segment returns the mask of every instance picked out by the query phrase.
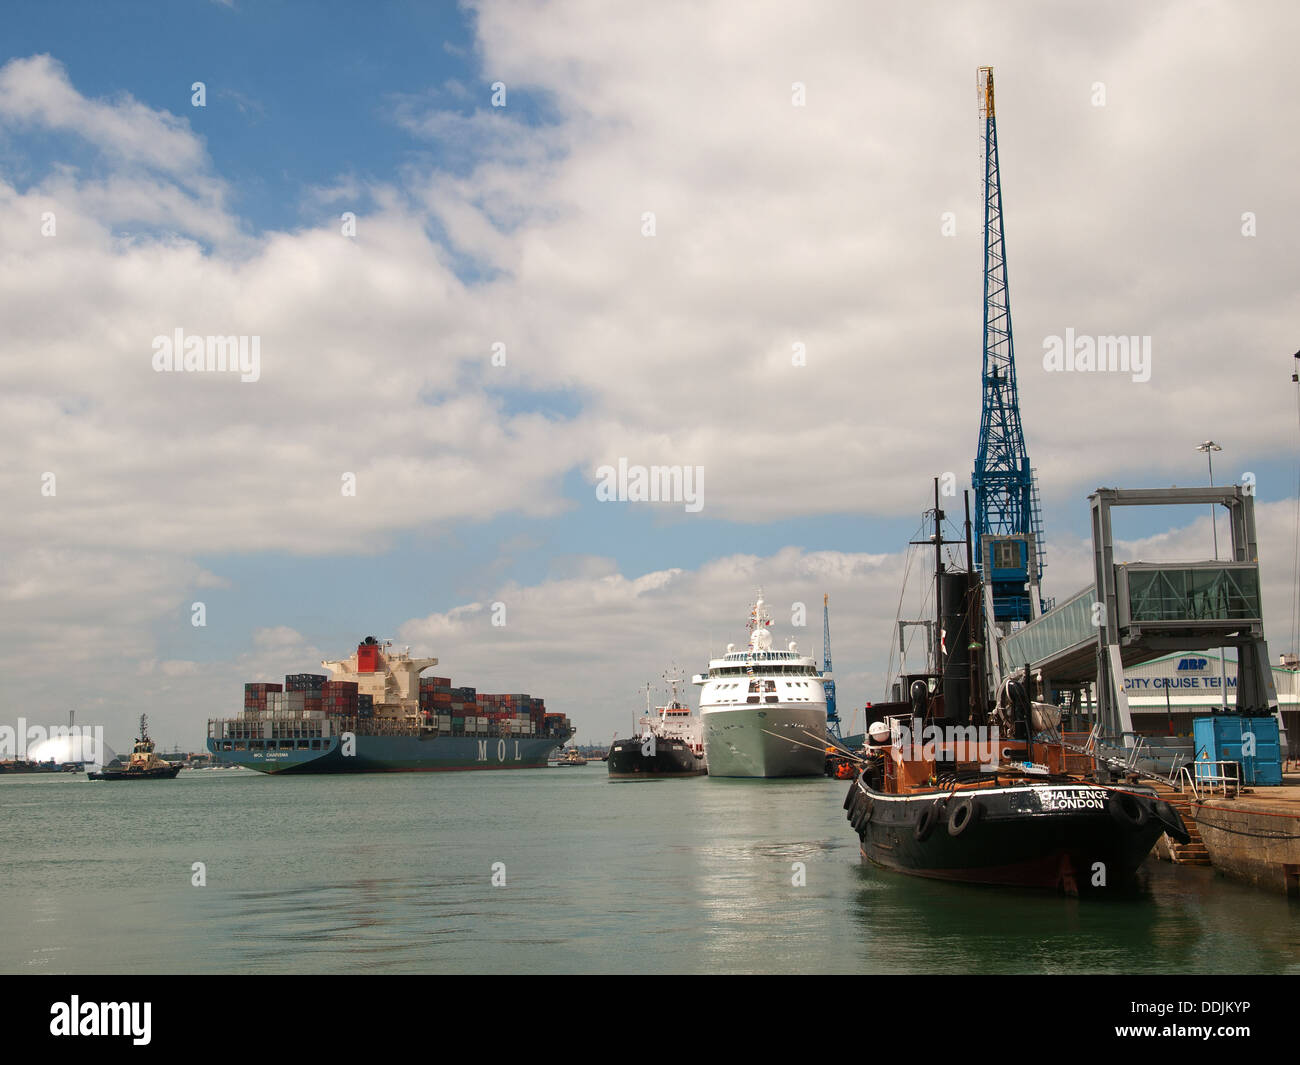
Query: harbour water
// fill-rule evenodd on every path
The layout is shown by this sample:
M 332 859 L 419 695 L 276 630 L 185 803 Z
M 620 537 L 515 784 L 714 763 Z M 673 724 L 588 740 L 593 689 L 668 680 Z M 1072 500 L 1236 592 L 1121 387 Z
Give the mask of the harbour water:
M 185 771 L 174 781 L 100 785 L 70 774 L 0 778 L 0 970 L 9 973 L 585 973 L 1300 973 L 1300 926 L 1287 899 L 1220 878 L 1211 870 L 1148 862 L 1144 888 L 1136 897 L 1082 901 L 1052 894 L 943 884 L 887 873 L 862 863 L 841 806 L 847 783 L 822 779 L 753 781 L 710 779 L 610 782 L 602 762 L 583 768 L 273 779 L 243 770 Z M 192 885 L 201 862 L 207 885 Z

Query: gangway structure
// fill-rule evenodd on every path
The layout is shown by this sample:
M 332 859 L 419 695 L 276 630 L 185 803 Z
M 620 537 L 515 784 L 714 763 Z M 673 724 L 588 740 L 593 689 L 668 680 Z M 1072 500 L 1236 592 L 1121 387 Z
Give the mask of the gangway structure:
M 1124 669 L 1176 652 L 1235 646 L 1238 664 L 1236 708 L 1239 713 L 1272 713 L 1278 720 L 1283 746 L 1286 741 L 1263 628 L 1253 496 L 1240 486 L 1135 490 L 1100 488 L 1090 496 L 1095 581 L 1020 629 L 997 640 L 995 670 L 1001 674 L 1028 667 L 1047 693 L 1096 683 L 1096 723 L 1105 737 L 1130 747 L 1137 741 L 1125 688 Z M 1221 505 L 1228 511 L 1231 540 L 1230 560 L 1160 563 L 1115 563 L 1111 511 L 1122 506 L 1207 505 Z

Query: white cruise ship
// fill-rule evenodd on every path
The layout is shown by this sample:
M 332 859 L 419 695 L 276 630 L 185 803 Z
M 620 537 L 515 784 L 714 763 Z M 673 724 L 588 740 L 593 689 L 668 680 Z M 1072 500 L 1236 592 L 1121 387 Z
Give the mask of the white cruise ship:
M 706 759 L 710 777 L 766 777 L 819 776 L 824 774 L 827 715 L 823 682 L 831 679 L 810 656 L 800 654 L 793 639 L 784 651 L 772 650 L 771 619 L 760 591 L 749 621 L 749 648 L 740 652 L 730 643 L 723 658 L 710 660 L 708 673 L 696 675 L 692 682 L 701 686 L 700 707 Z

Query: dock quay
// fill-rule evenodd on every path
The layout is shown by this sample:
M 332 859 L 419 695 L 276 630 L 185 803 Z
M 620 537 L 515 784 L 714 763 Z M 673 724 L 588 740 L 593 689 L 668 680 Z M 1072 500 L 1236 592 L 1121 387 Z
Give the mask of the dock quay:
M 1190 799 L 1185 817 L 1189 830 L 1194 822 L 1210 863 L 1219 872 L 1263 889 L 1283 893 L 1291 898 L 1300 899 L 1300 772 L 1286 774 L 1283 786 L 1244 790 L 1234 795 L 1216 795 Z
M 1215 792 L 1199 794 L 1187 786 L 1146 777 L 1146 782 L 1179 812 L 1192 839 L 1182 845 L 1163 835 L 1151 853 L 1161 860 L 1180 865 L 1212 866 L 1222 875 L 1300 900 L 1300 763 L 1290 763 L 1281 786 L 1233 789 L 1230 785 Z

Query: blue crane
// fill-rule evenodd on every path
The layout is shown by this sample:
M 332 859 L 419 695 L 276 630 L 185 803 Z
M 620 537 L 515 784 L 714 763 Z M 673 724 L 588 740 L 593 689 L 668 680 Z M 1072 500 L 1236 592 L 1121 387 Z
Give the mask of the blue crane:
M 824 682 L 827 713 L 827 725 L 829 734 L 838 740 L 842 739 L 840 727 L 840 720 L 836 708 L 835 684 L 834 679 Z M 824 594 L 824 660 L 823 673 L 832 674 L 831 649 L 829 626 L 828 594 Z
M 1018 402 L 1008 289 L 992 67 L 978 68 L 979 112 L 984 125 L 984 321 L 981 423 L 978 450 L 972 481 L 975 498 L 975 530 L 978 541 L 977 565 L 992 591 L 994 620 L 1001 623 L 1030 620 L 1044 604 L 1034 602 L 1041 580 L 1044 561 L 1041 515 L 1034 476 L 1026 450 Z

